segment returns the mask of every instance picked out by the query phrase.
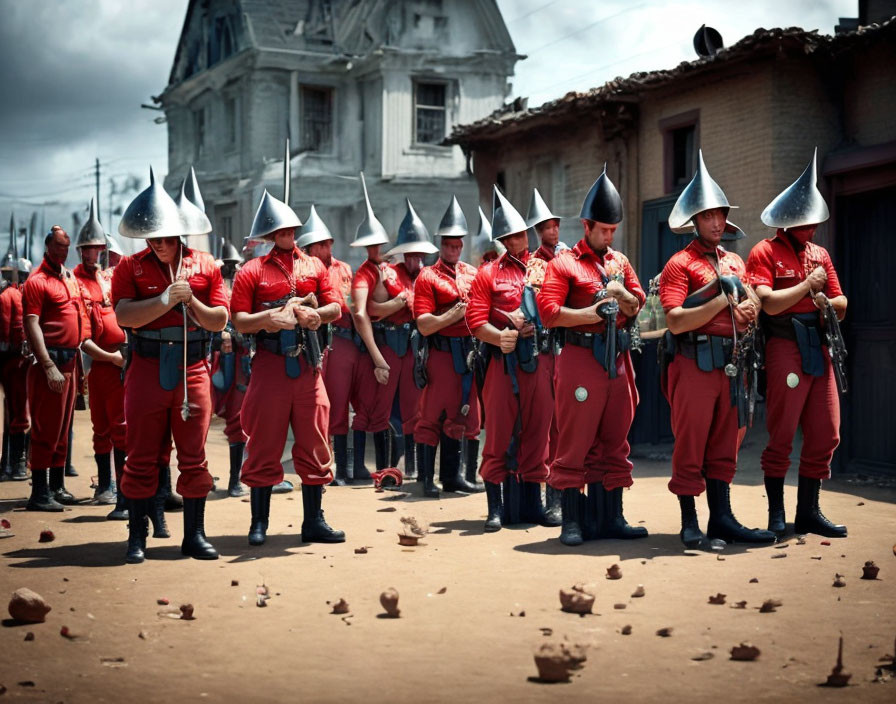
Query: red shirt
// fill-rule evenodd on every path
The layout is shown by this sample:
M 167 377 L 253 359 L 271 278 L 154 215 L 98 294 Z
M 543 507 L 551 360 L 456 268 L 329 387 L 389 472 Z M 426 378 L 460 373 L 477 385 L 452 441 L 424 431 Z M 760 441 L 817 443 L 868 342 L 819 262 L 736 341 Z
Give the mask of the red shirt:
M 549 262 L 555 258 L 555 248 L 542 244 L 539 248 L 532 253 L 532 256 L 536 257 L 545 261 Z
M 83 264 L 78 264 L 73 271 L 80 288 L 82 297 L 86 305 L 91 322 L 91 338 L 100 347 L 106 351 L 113 351 L 126 341 L 125 333 L 119 326 L 111 302 L 111 290 L 112 270 L 105 270 L 95 269 L 93 274 L 88 273 Z
M 445 263 L 440 257 L 434 265 L 423 268 L 414 283 L 413 313 L 415 318 L 425 314 L 441 315 L 459 301 L 467 301 L 470 289 L 477 272 L 476 268 L 464 262 L 459 261 L 453 266 Z M 438 331 L 438 334 L 449 337 L 470 337 L 470 332 L 464 319 L 462 319 Z
M 339 327 L 351 329 L 352 321 L 350 309 L 352 280 L 353 274 L 350 265 L 333 257 L 328 268 L 330 287 L 340 298 L 341 316 L 331 324 Z
M 17 287 L 10 283 L 0 293 L 0 344 L 5 345 L 8 350 L 18 353 L 24 340 L 22 292 Z
M 252 259 L 240 269 L 235 278 L 231 300 L 231 313 L 243 312 L 252 314 L 271 308 L 264 305 L 292 295 L 302 297 L 314 292 L 320 308 L 332 303 L 340 303 L 340 294 L 331 288 L 329 271 L 318 258 L 309 256 L 295 246 L 291 251 L 283 251 L 276 248 L 265 256 Z
M 404 291 L 407 297 L 407 306 L 386 318 L 389 322 L 400 325 L 414 320 L 413 308 L 414 302 L 414 280 L 410 275 L 403 262 L 389 265 L 384 269 L 384 284 L 390 299 L 394 298 Z
M 673 255 L 664 267 L 659 286 L 660 300 L 665 312 L 682 305 L 689 294 L 700 289 L 717 277 L 713 262 L 705 255 L 713 250 L 707 250 L 699 239 L 694 239 L 686 248 Z M 718 255 L 718 264 L 722 275 L 734 274 L 747 284 L 745 266 L 739 255 L 725 250 L 720 245 L 717 249 Z M 730 337 L 732 333 L 732 319 L 730 309 L 726 306 L 714 318 L 693 332 Z
M 598 265 L 602 266 L 609 279 L 620 277 L 624 287 L 639 300 L 639 309 L 644 304 L 646 297 L 635 271 L 625 255 L 608 247 L 605 255 L 599 256 L 583 238 L 566 254 L 554 258 L 548 265 L 541 291 L 537 298 L 539 312 L 545 327 L 552 327 L 563 306 L 578 310 L 594 304 L 595 294 L 605 288 Z M 605 332 L 606 322 L 602 320 L 596 324 L 575 326 L 569 329 L 582 332 Z M 630 319 L 620 312 L 617 316 L 617 327 L 624 327 Z
M 44 259 L 38 269 L 29 276 L 24 285 L 23 298 L 24 315 L 37 315 L 46 347 L 77 348 L 83 340 L 90 336 L 90 321 L 76 281 L 72 273 L 63 267 L 60 273 L 55 272 Z
M 761 241 L 751 250 L 747 263 L 747 273 L 750 283 L 754 286 L 764 285 L 776 290 L 780 290 L 790 288 L 800 283 L 818 266 L 822 266 L 827 274 L 827 282 L 822 292 L 829 298 L 840 296 L 842 292 L 836 272 L 826 249 L 812 242 L 808 242 L 803 250 L 797 254 L 789 237 L 784 234 L 781 229 L 774 238 Z M 817 308 L 808 294 L 781 314 L 816 312 Z
M 501 311 L 509 313 L 518 309 L 522 301 L 522 293 L 527 277 L 526 264 L 530 256 L 528 251 L 524 251 L 518 258 L 505 253 L 492 264 L 478 270 L 470 291 L 470 298 L 466 314 L 467 323 L 471 331 L 475 331 L 488 322 L 500 330 L 512 326 L 509 320 Z
M 134 255 L 123 257 L 114 269 L 111 295 L 114 307 L 121 299 L 142 300 L 158 296 L 173 282 L 168 266 L 161 263 L 151 249 L 148 247 Z M 219 269 L 209 253 L 192 250 L 184 246 L 180 277 L 188 282 L 196 299 L 208 307 L 228 306 L 228 298 Z M 181 307 L 177 305 L 141 329 L 152 330 L 183 325 Z M 176 271 L 176 263 L 171 266 Z M 191 329 L 196 329 L 195 325 L 191 325 Z

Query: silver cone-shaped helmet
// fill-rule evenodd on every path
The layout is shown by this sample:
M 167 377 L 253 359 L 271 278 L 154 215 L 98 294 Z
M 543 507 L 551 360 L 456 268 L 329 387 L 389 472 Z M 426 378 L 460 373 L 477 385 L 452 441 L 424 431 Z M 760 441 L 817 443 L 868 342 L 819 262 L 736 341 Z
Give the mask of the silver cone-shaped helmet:
M 99 220 L 96 208 L 95 198 L 91 198 L 90 202 L 88 219 L 82 227 L 78 235 L 76 243 L 76 248 L 88 246 L 101 246 L 105 247 L 107 243 L 104 229 Z
M 17 260 L 18 266 L 18 271 L 21 273 L 28 274 L 32 271 L 33 267 L 33 263 L 29 259 L 22 257 Z
M 528 229 L 527 223 L 510 202 L 505 198 L 496 185 L 493 185 L 493 212 L 491 225 L 492 233 L 492 239 L 496 240 Z
M 694 232 L 696 228 L 693 219 L 698 213 L 715 208 L 724 208 L 729 209 L 739 207 L 730 205 L 724 193 L 720 187 L 711 177 L 706 167 L 702 154 L 702 149 L 698 151 L 698 167 L 695 175 L 679 196 L 668 219 L 668 225 L 673 232 L 680 234 Z M 728 241 L 739 239 L 745 236 L 742 230 L 731 222 L 726 221 L 725 233 L 721 238 Z
M 286 228 L 300 228 L 302 224 L 295 212 L 285 203 L 272 196 L 265 190 L 254 218 L 252 228 L 247 240 L 261 240 L 271 235 L 278 230 Z
M 15 230 L 15 221 L 14 214 L 11 214 L 10 221 L 10 239 L 7 253 L 0 264 L 0 270 L 6 270 L 11 271 L 16 269 L 18 261 L 17 238 Z
M 326 224 L 318 214 L 314 205 L 312 204 L 308 218 L 301 229 L 300 235 L 296 243 L 299 248 L 303 248 L 316 243 L 334 239 Z
M 585 219 L 610 225 L 620 223 L 623 218 L 623 206 L 621 198 L 615 186 L 606 171 L 606 164 L 605 162 L 602 172 L 590 189 L 584 200 L 579 217 Z
M 533 227 L 545 221 L 554 219 L 560 220 L 561 216 L 553 214 L 541 196 L 537 188 L 533 188 L 533 192 L 529 207 L 527 214 L 526 221 L 529 227 Z
M 239 264 L 243 262 L 243 258 L 232 243 L 228 241 L 224 241 L 222 249 L 221 261 L 226 264 Z
M 386 252 L 385 256 L 392 256 L 410 253 L 433 254 L 438 252 L 438 248 L 432 244 L 428 230 L 414 209 L 409 199 L 406 198 L 406 214 L 399 227 L 396 245 Z
M 770 227 L 787 229 L 801 226 L 819 224 L 829 219 L 829 209 L 817 186 L 817 147 L 811 161 L 796 181 L 778 195 L 763 211 L 760 218 L 763 223 Z
M 149 239 L 177 236 L 184 234 L 181 212 L 177 205 L 160 184 L 156 182 L 152 168 L 150 168 L 150 186 L 137 195 L 128 206 L 119 223 L 119 233 L 125 237 Z
M 180 193 L 175 201 L 180 211 L 183 224 L 184 240 L 185 245 L 193 250 L 207 252 L 214 252 L 210 235 L 212 231 L 212 226 L 206 214 L 189 200 L 185 193 L 186 179 L 182 183 Z
M 199 187 L 194 168 L 191 166 L 189 175 L 186 178 L 184 185 L 184 192 L 189 201 L 204 213 L 205 211 L 205 206 Z
M 376 245 L 388 244 L 389 240 L 387 232 L 375 215 L 371 205 L 366 187 L 366 182 L 362 171 L 360 174 L 366 209 L 366 217 L 358 227 L 356 233 L 355 240 L 349 244 L 353 247 L 364 247 Z
M 452 199 L 440 222 L 436 236 L 445 237 L 462 237 L 468 235 L 469 232 L 466 218 L 455 195 Z
M 120 256 L 124 256 L 124 253 L 118 240 L 110 233 L 106 233 L 106 245 L 109 251 L 109 252 L 117 254 Z
M 471 245 L 473 260 L 481 262 L 483 256 L 490 251 L 494 251 L 494 244 L 491 237 L 491 226 L 480 205 L 478 209 L 479 219 L 479 228 L 477 234 L 473 237 Z

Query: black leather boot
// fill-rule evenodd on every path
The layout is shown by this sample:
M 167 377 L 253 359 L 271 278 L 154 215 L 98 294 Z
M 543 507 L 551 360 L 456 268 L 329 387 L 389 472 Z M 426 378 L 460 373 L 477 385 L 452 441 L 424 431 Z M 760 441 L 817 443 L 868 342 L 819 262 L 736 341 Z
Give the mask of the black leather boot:
M 800 476 L 798 486 L 798 500 L 794 526 L 796 533 L 802 534 L 809 533 L 835 538 L 847 537 L 847 526 L 835 524 L 825 517 L 819 506 L 819 497 L 821 485 L 821 480 Z
M 583 541 L 596 540 L 602 537 L 601 530 L 604 519 L 604 493 L 602 484 L 598 481 L 587 485 L 586 492 L 582 493 L 580 498 L 581 508 L 580 522 Z
M 243 461 L 243 452 L 245 447 L 245 443 L 242 442 L 238 443 L 230 443 L 229 447 L 230 453 L 230 464 L 228 488 L 228 496 L 237 498 L 245 495 L 245 491 L 240 483 L 240 473 Z
M 783 537 L 786 531 L 786 524 L 784 500 L 784 485 L 785 481 L 784 477 L 775 477 L 765 476 L 764 481 L 768 503 L 768 511 L 769 515 L 768 526 L 768 530 L 774 533 L 779 539 Z
M 64 505 L 75 505 L 79 502 L 72 494 L 66 490 L 64 483 L 65 471 L 65 467 L 51 467 L 49 471 L 49 489 L 56 501 Z
M 405 446 L 404 437 L 399 424 L 397 433 L 391 426 L 387 432 L 389 441 L 389 467 L 397 467 L 401 459 L 405 454 Z
M 719 539 L 729 543 L 743 543 L 768 544 L 776 542 L 776 535 L 770 531 L 759 529 L 748 529 L 737 521 L 733 514 L 730 504 L 730 488 L 728 483 L 719 479 L 707 479 L 706 484 L 710 515 L 708 525 L 707 535 L 710 540 Z
M 269 523 L 270 504 L 272 491 L 271 485 L 264 487 L 250 487 L 251 522 L 248 537 L 249 545 L 257 546 L 264 544 L 266 537 L 266 533 Z
M 128 520 L 129 515 L 128 512 L 127 502 L 121 490 L 121 484 L 126 455 L 125 451 L 113 448 L 113 458 L 116 481 L 116 502 L 115 507 L 107 516 L 107 520 Z
M 64 476 L 71 477 L 75 477 L 79 476 L 78 473 L 72 464 L 73 431 L 73 423 L 69 424 L 68 437 L 68 445 L 65 465 L 64 466 Z
M 485 481 L 485 490 L 488 508 L 488 513 L 484 528 L 484 532 L 496 532 L 502 528 L 502 520 L 504 512 L 502 498 L 502 488 L 501 484 L 494 483 Z
M 347 473 L 347 434 L 333 435 L 333 449 L 335 469 L 334 478 L 330 484 L 333 486 L 345 486 L 348 478 Z
M 372 433 L 374 442 L 376 470 L 379 471 L 390 466 L 388 463 L 389 457 L 389 430 Z
M 204 528 L 204 517 L 206 501 L 206 497 L 199 498 L 184 498 L 184 537 L 181 548 L 181 554 L 197 559 L 208 560 L 218 559 L 218 553 L 206 538 Z
M 440 480 L 443 491 L 454 493 L 475 493 L 483 491 L 483 488 L 469 482 L 464 477 L 461 470 L 461 441 L 448 437 L 443 433 L 440 438 Z
M 156 492 L 152 498 L 147 500 L 148 504 L 146 509 L 153 527 L 153 538 L 170 538 L 170 533 L 166 521 L 164 510 L 167 491 L 164 485 L 164 476 L 163 472 L 164 468 L 160 468 L 159 480 Z
M 41 470 L 32 470 L 31 474 L 32 480 L 31 494 L 29 500 L 26 505 L 26 510 L 31 511 L 59 512 L 64 510 L 64 506 L 53 498 L 49 489 L 48 480 L 48 470 L 45 469 Z
M 372 483 L 372 478 L 368 470 L 365 465 L 366 437 L 366 432 L 355 430 L 353 433 L 353 468 L 352 483 Z
M 462 442 L 462 449 L 464 461 L 464 474 L 466 481 L 478 487 L 479 479 L 478 469 L 480 441 L 477 439 L 464 438 Z
M 30 435 L 26 433 L 11 433 L 9 440 L 9 464 L 12 481 L 25 481 L 28 477 L 27 457 L 28 443 Z
M 302 484 L 302 494 L 304 514 L 301 533 L 302 542 L 339 543 L 346 541 L 344 531 L 332 529 L 324 520 L 324 513 L 321 508 L 323 489 L 320 485 L 314 486 Z
M 678 497 L 680 505 L 682 528 L 680 534 L 680 539 L 687 549 L 705 549 L 709 547 L 708 541 L 699 526 L 695 503 L 695 497 L 680 495 Z
M 549 525 L 555 526 L 562 525 L 561 491 L 546 484 L 545 491 L 545 512 L 546 518 L 550 521 Z
M 623 487 L 619 487 L 612 490 L 603 489 L 604 501 L 604 518 L 602 522 L 601 537 L 605 538 L 629 540 L 648 537 L 648 530 L 642 526 L 630 526 L 623 515 Z
M 533 482 L 523 481 L 521 487 L 522 495 L 521 518 L 523 523 L 533 523 L 537 525 L 552 527 L 561 525 L 563 520 L 553 523 L 549 522 L 545 512 L 541 494 L 541 484 L 538 482 Z
M 146 543 L 148 530 L 147 519 L 147 512 L 153 499 L 126 499 L 128 517 L 128 540 L 125 562 L 131 564 L 143 563 L 145 557 Z
M 430 498 L 440 498 L 440 491 L 434 482 L 436 447 L 422 443 L 418 444 L 418 456 L 420 460 L 419 473 L 419 482 L 422 482 L 422 496 Z
M 583 538 L 581 518 L 581 510 L 582 506 L 581 493 L 577 488 L 562 489 L 561 498 L 562 519 L 560 539 L 561 543 L 570 546 L 576 546 L 583 544 Z
M 405 478 L 413 478 L 417 475 L 416 464 L 416 444 L 413 434 L 408 433 L 403 435 L 404 453 L 405 464 L 403 473 Z
M 97 484 L 93 500 L 94 504 L 105 505 L 114 505 L 116 501 L 115 492 L 112 485 L 111 453 L 102 453 L 94 455 L 98 473 L 97 478 Z
M 184 506 L 184 501 L 182 497 L 175 492 L 172 486 L 171 473 L 170 465 L 161 465 L 160 470 L 160 476 L 165 478 L 161 483 L 165 486 L 165 510 L 170 511 L 176 511 L 183 510 Z M 211 491 L 215 491 L 214 484 Z
M 523 500 L 523 483 L 516 473 L 509 473 L 503 483 L 503 500 L 504 508 L 503 525 L 515 525 L 521 523 L 523 514 L 522 508 Z

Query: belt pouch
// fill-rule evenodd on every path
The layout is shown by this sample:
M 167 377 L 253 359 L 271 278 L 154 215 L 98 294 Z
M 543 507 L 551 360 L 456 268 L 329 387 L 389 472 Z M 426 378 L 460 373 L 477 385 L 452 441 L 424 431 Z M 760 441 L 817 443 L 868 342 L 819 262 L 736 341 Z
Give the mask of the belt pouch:
M 180 343 L 161 343 L 159 346 L 159 382 L 161 387 L 167 391 L 171 391 L 175 389 L 181 375 L 181 366 L 183 362 L 183 345 Z
M 451 337 L 453 338 L 448 338 L 452 357 L 453 365 L 455 373 L 462 375 L 468 372 L 467 365 L 461 338 Z
M 807 326 L 794 317 L 792 322 L 802 363 L 802 372 L 817 377 L 824 376 L 824 361 L 820 338 L 817 328 Z
M 713 358 L 709 336 L 703 334 L 696 336 L 695 343 L 695 356 L 698 368 L 702 371 L 706 372 L 710 372 L 714 369 L 713 362 Z
M 727 363 L 727 362 L 723 344 L 723 338 L 716 336 L 710 336 L 709 338 L 712 355 L 713 369 L 722 369 Z
M 281 330 L 279 333 L 279 341 L 282 355 L 284 355 L 286 376 L 293 379 L 299 377 L 301 373 L 301 368 L 299 359 L 296 353 L 298 345 L 298 338 L 296 330 Z
M 536 371 L 538 362 L 537 358 L 534 353 L 535 351 L 535 337 L 525 338 L 519 337 L 516 348 L 517 356 L 520 369 L 524 372 L 530 374 Z

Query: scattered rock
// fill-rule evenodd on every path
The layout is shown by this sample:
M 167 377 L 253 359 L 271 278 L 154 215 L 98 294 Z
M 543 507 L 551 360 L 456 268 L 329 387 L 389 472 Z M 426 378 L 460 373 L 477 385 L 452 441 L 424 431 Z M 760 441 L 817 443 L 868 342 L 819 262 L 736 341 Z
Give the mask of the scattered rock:
M 194 608 L 192 604 L 182 604 L 179 608 L 181 614 L 180 618 L 183 620 L 194 620 Z
M 749 580 L 749 583 L 758 583 L 759 581 L 759 579 L 754 577 Z
M 823 686 L 834 687 L 843 687 L 847 686 L 851 677 L 851 674 L 843 672 L 843 663 L 842 659 L 843 643 L 843 638 L 841 635 L 839 640 L 837 661 L 826 681 Z
M 873 561 L 866 561 L 863 567 L 863 573 L 861 578 L 867 580 L 876 580 L 880 569 Z
M 856 504 L 857 506 L 861 506 L 865 505 L 865 502 L 861 501 Z
M 22 687 L 35 687 L 35 681 L 26 680 L 24 681 L 19 681 L 17 684 Z
M 622 573 L 621 569 L 618 564 L 612 564 L 607 570 L 606 578 L 612 580 L 622 579 Z
M 60 629 L 60 634 L 61 636 L 70 640 L 74 640 L 79 639 L 81 635 L 72 631 L 68 626 L 64 625 Z
M 846 585 L 845 579 L 842 574 L 836 573 L 834 581 L 832 585 L 834 587 L 845 587 Z
M 789 543 L 779 543 L 781 544 L 777 544 L 773 547 L 776 549 L 785 549 L 789 547 Z
M 881 663 L 878 668 L 888 670 L 892 672 L 896 672 L 896 639 L 894 639 L 894 649 L 893 654 L 886 654 L 878 661 Z
M 333 604 L 331 614 L 348 614 L 350 610 L 349 604 L 342 598 L 341 598 Z
M 778 558 L 785 558 L 787 557 L 787 553 L 775 553 L 771 555 L 772 560 L 773 559 Z
M 127 664 L 124 657 L 101 657 L 100 661 L 103 666 L 116 668 L 125 667 L 127 666 Z
M 368 553 L 368 549 L 366 547 L 362 546 L 363 547 L 355 548 L 353 553 L 358 554 L 366 554 Z
M 623 635 L 630 635 L 632 632 L 632 626 L 627 624 L 627 625 L 623 626 L 620 632 Z
M 525 617 L 526 615 L 526 611 L 521 609 L 522 610 L 512 611 L 508 614 L 512 617 Z
M 385 529 L 379 528 L 378 529 L 377 527 L 376 532 L 380 533 L 385 532 Z
M 167 605 L 170 603 L 168 598 L 158 598 L 157 600 L 157 604 L 160 605 Z
M 260 595 L 256 595 L 256 606 L 262 608 L 266 607 L 268 598 L 269 597 L 258 594 Z
M 398 533 L 399 544 L 405 546 L 417 546 L 419 542 L 420 536 L 413 535 L 409 535 L 404 533 Z
M 831 545 L 830 541 L 824 540 L 822 541 L 820 541 L 820 545 L 829 546 Z
M 420 537 L 425 536 L 428 531 L 428 526 L 420 524 L 414 516 L 404 516 L 400 518 L 401 523 L 405 526 L 405 532 Z
M 27 632 L 24 638 L 24 641 L 32 641 L 36 638 L 33 632 L 29 631 L 30 632 Z
M 55 534 L 50 530 L 44 530 L 40 532 L 39 539 L 39 543 L 46 543 L 51 542 L 55 540 Z
M 732 605 L 731 608 L 736 609 L 746 609 L 747 601 L 745 600 L 743 601 L 739 601 Z
M 542 635 L 547 636 L 551 636 L 553 633 L 553 629 L 549 627 L 542 627 L 540 630 L 542 631 Z
M 645 596 L 645 591 L 644 586 L 639 584 L 631 595 L 632 598 L 639 598 Z
M 755 661 L 759 656 L 761 651 L 756 647 L 748 643 L 741 643 L 741 644 L 732 648 L 730 652 L 730 659 L 738 661 Z
M 806 544 L 806 536 L 804 535 L 801 535 L 797 536 L 796 544 L 798 545 L 802 545 Z
M 724 561 L 727 559 L 720 554 L 716 556 L 717 561 Z
M 783 602 L 779 600 L 771 599 L 766 599 L 759 608 L 759 613 L 770 613 L 775 612 L 778 607 L 782 606 Z
M 441 587 L 437 592 L 437 594 L 445 594 L 447 591 L 447 587 Z
M 569 590 L 559 589 L 559 596 L 561 603 L 561 610 L 566 612 L 583 614 L 592 613 L 592 608 L 596 597 L 594 593 L 594 589 L 579 582 Z
M 400 615 L 400 610 L 398 606 L 399 595 L 396 588 L 392 587 L 381 593 L 380 598 L 380 602 L 389 618 L 398 618 Z
M 714 596 L 708 596 L 708 603 L 716 605 L 722 605 L 726 603 L 726 594 L 718 593 Z
M 815 555 L 811 556 L 811 559 L 816 560 L 821 560 L 822 558 L 822 556 L 818 555 Z
M 234 579 L 232 580 L 231 581 L 231 585 L 232 587 L 239 586 L 239 581 Z
M 397 507 L 393 507 L 389 506 L 391 507 L 380 508 L 382 509 L 377 509 L 377 512 L 393 512 L 397 511 Z
M 672 627 L 665 627 L 657 630 L 656 635 L 660 637 L 670 637 L 672 633 L 673 629 Z
M 138 637 L 143 640 L 148 640 L 149 638 L 149 634 L 145 631 L 141 630 L 138 634 Z
M 623 610 L 628 606 L 624 603 L 615 603 L 614 605 L 614 609 L 619 610 Z
M 704 651 L 691 658 L 691 660 L 696 661 L 704 661 L 709 660 L 714 658 L 714 654 L 709 651 Z
M 543 643 L 534 654 L 535 662 L 539 673 L 538 680 L 542 682 L 568 682 L 573 671 L 581 668 L 587 657 L 585 647 L 579 644 L 557 643 Z
M 29 623 L 40 623 L 45 621 L 46 614 L 52 609 L 42 596 L 27 588 L 20 588 L 13 593 L 8 606 L 8 610 L 10 615 L 14 620 Z

